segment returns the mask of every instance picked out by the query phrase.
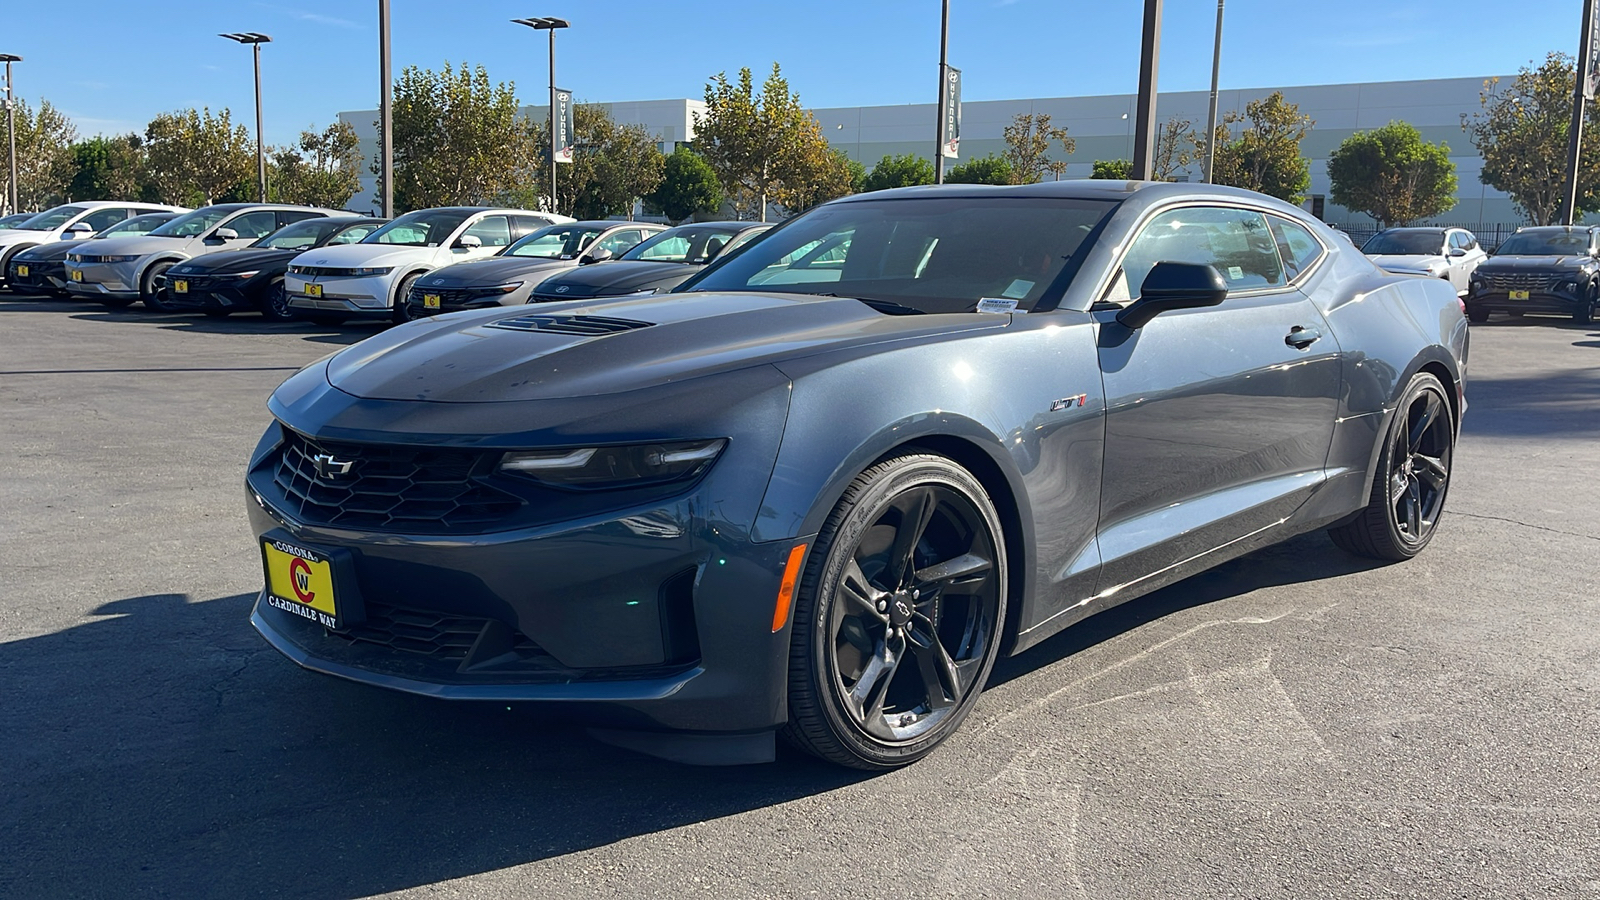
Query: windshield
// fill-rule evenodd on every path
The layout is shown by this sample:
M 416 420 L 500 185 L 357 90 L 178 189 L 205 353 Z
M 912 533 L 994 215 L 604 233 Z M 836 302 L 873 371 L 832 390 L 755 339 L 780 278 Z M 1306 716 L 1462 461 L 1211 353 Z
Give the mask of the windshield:
M 0 230 L 17 228 L 24 222 L 33 217 L 35 213 L 19 213 L 0 217 Z
M 375 231 L 359 242 L 365 244 L 384 244 L 433 247 L 441 245 L 457 227 L 475 212 L 468 210 L 432 209 L 416 211 L 403 215 Z
M 650 261 L 703 263 L 707 262 L 729 243 L 737 230 L 727 227 L 696 225 L 684 225 L 664 231 L 637 245 L 619 257 L 624 260 L 645 260 Z
M 1118 205 L 1115 201 L 980 196 L 856 201 L 828 205 L 790 221 L 685 285 L 693 291 L 762 291 L 837 295 L 895 304 L 931 314 L 976 311 L 980 300 L 1015 301 L 1015 309 L 1031 310 L 1084 247 L 1087 236 Z
M 84 212 L 86 208 L 81 206 L 73 205 L 62 205 L 34 215 L 15 227 L 19 229 L 48 231 L 61 227 L 74 217 Z
M 1443 231 L 1426 230 L 1428 231 L 1394 231 L 1378 233 L 1368 240 L 1361 250 L 1368 255 L 1439 255 L 1443 252 L 1444 238 Z
M 566 224 L 545 227 L 526 236 L 509 247 L 502 255 L 506 256 L 554 259 L 573 259 L 605 229 L 589 226 Z
M 177 214 L 162 213 L 135 216 L 114 224 L 95 235 L 96 239 L 122 235 L 133 235 L 144 234 L 156 227 L 174 218 Z
M 206 207 L 180 216 L 149 232 L 150 236 L 173 237 L 191 237 L 203 234 L 237 209 L 229 208 Z
M 1497 256 L 1509 255 L 1542 256 L 1587 255 L 1589 246 L 1589 235 L 1585 232 L 1558 232 L 1554 233 L 1523 233 L 1515 234 L 1502 243 L 1496 251 Z
M 316 218 L 299 221 L 286 226 L 251 243 L 248 247 L 287 250 L 304 250 L 313 248 L 325 235 L 338 226 L 338 221 L 325 218 Z

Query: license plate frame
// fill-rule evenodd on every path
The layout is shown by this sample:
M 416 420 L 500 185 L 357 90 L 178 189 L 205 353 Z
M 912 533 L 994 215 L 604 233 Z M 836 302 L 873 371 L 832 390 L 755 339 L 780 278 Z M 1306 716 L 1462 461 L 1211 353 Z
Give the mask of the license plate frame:
M 326 549 L 309 545 L 276 529 L 260 538 L 264 583 L 261 600 L 264 605 L 333 631 L 342 631 L 365 620 L 365 610 L 353 569 L 353 559 L 348 551 Z
M 425 293 L 423 296 L 423 307 L 426 309 L 441 309 L 441 296 L 437 294 Z
M 1530 299 L 1530 290 L 1509 290 L 1509 299 L 1514 300 L 1526 300 Z
M 71 281 L 81 283 L 83 279 L 81 270 L 74 269 L 71 273 Z
M 172 284 L 173 292 L 177 294 L 185 294 L 189 292 L 189 282 L 185 279 L 173 279 Z
M 19 264 L 17 269 L 19 277 L 27 277 L 30 273 L 30 269 L 28 265 L 24 264 Z
M 313 283 L 308 283 L 304 285 L 303 291 L 306 296 L 314 298 L 321 298 L 323 294 L 322 289 L 322 285 Z

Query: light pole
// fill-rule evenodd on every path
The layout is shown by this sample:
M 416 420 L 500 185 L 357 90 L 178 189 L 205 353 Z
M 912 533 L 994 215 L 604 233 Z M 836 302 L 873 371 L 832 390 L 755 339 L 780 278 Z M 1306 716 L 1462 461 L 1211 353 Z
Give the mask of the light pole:
M 936 99 L 935 112 L 937 121 L 936 130 L 936 146 L 934 155 L 936 174 L 935 184 L 944 184 L 945 168 L 944 146 L 947 141 L 945 103 L 949 88 L 947 84 L 948 70 L 947 57 L 949 25 L 949 0 L 943 0 L 942 6 L 939 67 L 939 92 Z
M 1585 0 L 1582 18 L 1582 34 L 1575 70 L 1575 85 L 1571 123 L 1568 134 L 1569 140 L 1567 167 L 1563 187 L 1561 211 L 1561 224 L 1572 226 L 1580 217 L 1576 208 L 1578 174 L 1582 141 L 1586 101 L 1595 97 L 1593 64 L 1596 50 L 1594 30 L 1596 26 L 1595 13 L 1596 0 Z
M 555 70 L 555 30 L 570 27 L 570 23 L 563 19 L 551 17 L 530 17 L 510 20 L 514 23 L 522 25 L 538 30 L 547 30 L 549 34 L 549 121 L 550 143 L 550 211 L 554 213 L 558 212 L 556 195 L 557 177 L 557 168 L 556 155 L 558 149 L 556 127 L 557 108 Z
M 393 199 L 392 84 L 390 46 L 390 0 L 379 0 L 380 80 L 380 153 L 381 213 L 384 218 L 392 218 L 394 214 Z
M 1218 0 L 1211 87 L 1210 91 L 1208 120 L 1206 136 L 1206 157 L 1204 169 L 1204 179 L 1206 183 L 1214 183 L 1215 137 L 1218 109 L 1218 100 L 1223 18 L 1225 0 Z
M 1151 180 L 1153 173 L 1153 162 L 1155 146 L 1155 123 L 1158 63 L 1159 59 L 1162 0 L 1145 0 L 1141 52 L 1141 60 L 1132 165 L 1132 178 L 1136 180 Z
M 225 38 L 253 46 L 255 93 L 259 201 L 264 203 L 267 199 L 267 187 L 263 139 L 260 61 L 260 52 L 261 44 L 272 41 L 269 35 L 258 33 L 230 33 L 219 35 Z
M 14 106 L 15 102 L 12 84 L 12 63 L 23 61 L 21 56 L 10 54 L 0 54 L 0 60 L 5 62 L 5 98 L 9 151 L 9 189 L 8 193 L 9 213 L 17 213 L 19 205 L 19 198 L 14 119 Z

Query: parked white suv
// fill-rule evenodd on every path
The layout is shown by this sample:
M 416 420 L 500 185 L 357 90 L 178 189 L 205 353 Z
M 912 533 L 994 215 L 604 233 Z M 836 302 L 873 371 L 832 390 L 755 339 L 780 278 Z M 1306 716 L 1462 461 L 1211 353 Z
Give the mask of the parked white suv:
M 1378 232 L 1363 245 L 1362 252 L 1384 270 L 1400 274 L 1414 274 L 1440 278 L 1451 282 L 1459 296 L 1466 296 L 1472 274 L 1488 255 L 1471 232 L 1460 228 L 1424 227 L 1397 227 Z
M 175 309 L 165 301 L 165 271 L 174 265 L 188 259 L 228 249 L 238 249 L 289 224 L 313 217 L 357 215 L 346 211 L 281 204 L 233 203 L 207 206 L 174 219 L 144 235 L 107 239 L 68 254 L 65 265 L 68 292 L 77 298 L 96 300 L 108 306 L 123 307 L 141 299 L 147 307 L 161 312 Z
M 187 212 L 185 208 L 151 203 L 112 201 L 88 201 L 65 204 L 36 214 L 17 225 L 0 231 L 0 279 L 8 271 L 11 258 L 23 250 L 40 245 L 86 238 L 130 217 L 151 212 Z
M 547 226 L 575 221 L 569 217 L 525 210 L 478 207 L 444 207 L 407 212 L 355 244 L 321 247 L 302 254 L 291 261 L 284 283 L 291 307 L 313 321 L 332 322 L 351 317 L 391 317 L 396 323 L 408 320 L 404 299 L 415 279 L 440 266 L 491 256 L 527 234 Z

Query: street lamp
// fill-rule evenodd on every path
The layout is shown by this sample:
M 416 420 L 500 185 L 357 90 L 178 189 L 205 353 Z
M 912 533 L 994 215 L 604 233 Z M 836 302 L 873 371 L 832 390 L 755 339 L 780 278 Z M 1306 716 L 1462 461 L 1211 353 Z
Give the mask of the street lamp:
M 0 61 L 5 62 L 5 104 L 7 123 L 9 150 L 9 213 L 18 212 L 19 200 L 14 120 L 14 95 L 12 85 L 12 63 L 23 61 L 21 56 L 10 54 L 0 54 Z
M 260 73 L 260 44 L 272 41 L 269 35 L 258 33 L 228 33 L 219 36 L 245 44 L 253 45 L 254 53 L 254 62 L 258 175 L 259 200 L 264 203 L 267 199 L 266 173 L 262 132 L 261 78 Z
M 555 68 L 555 30 L 570 27 L 570 23 L 563 19 L 551 17 L 531 17 L 510 20 L 514 23 L 522 25 L 538 30 L 549 30 L 549 74 L 550 188 L 550 209 L 552 213 L 558 212 L 556 196 L 557 164 L 556 159 L 557 148 L 556 121 L 557 110 Z
M 1216 27 L 1207 129 L 1205 140 L 1206 150 L 1204 169 L 1204 179 L 1206 183 L 1214 183 L 1215 137 L 1218 112 L 1218 100 L 1220 65 L 1220 56 L 1222 45 L 1222 32 L 1225 0 L 1218 0 Z

